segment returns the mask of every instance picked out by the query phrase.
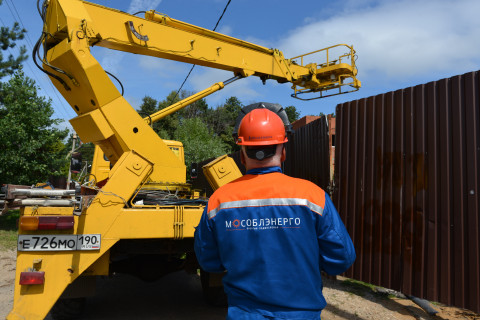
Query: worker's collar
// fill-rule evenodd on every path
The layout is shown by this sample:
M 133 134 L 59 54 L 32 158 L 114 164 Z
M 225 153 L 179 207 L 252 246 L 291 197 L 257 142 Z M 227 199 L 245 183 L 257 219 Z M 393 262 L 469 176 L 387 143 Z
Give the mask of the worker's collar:
M 273 166 L 271 167 L 267 167 L 255 168 L 247 171 L 246 174 L 257 174 L 255 175 L 271 173 L 276 172 L 282 172 L 281 168 L 278 166 Z

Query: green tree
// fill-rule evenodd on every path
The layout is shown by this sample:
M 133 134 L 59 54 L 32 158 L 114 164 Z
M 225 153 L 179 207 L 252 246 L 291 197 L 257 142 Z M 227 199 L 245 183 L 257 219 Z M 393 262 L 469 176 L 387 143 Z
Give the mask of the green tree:
M 287 113 L 287 116 L 291 124 L 292 123 L 299 119 L 300 113 L 298 112 L 297 111 L 295 106 L 289 106 L 285 108 L 285 112 Z
M 180 111 L 179 112 L 179 117 L 183 119 L 198 118 L 206 118 L 206 114 L 208 109 L 208 105 L 205 99 L 201 99 L 197 101 L 196 101 Z M 187 97 L 193 95 L 193 92 L 184 92 L 186 98 Z
M 142 104 L 140 107 L 139 113 L 142 117 L 146 117 L 158 111 L 158 106 L 157 108 L 158 101 L 155 99 L 149 96 L 145 96 L 142 100 Z
M 138 112 L 144 118 L 149 116 L 158 111 L 158 104 L 159 102 L 155 99 L 149 96 L 145 96 L 142 100 L 142 103 Z M 156 122 L 151 124 L 151 125 L 153 129 L 161 138 L 165 139 L 169 139 L 170 135 L 164 130 L 162 130 L 161 122 Z
M 26 50 L 25 46 L 20 47 L 20 51 L 19 55 L 15 58 L 12 54 L 9 54 L 7 59 L 4 59 L 4 52 L 15 47 L 17 40 L 23 40 L 26 30 L 20 28 L 18 22 L 15 22 L 12 28 L 4 27 L 0 27 L 0 79 L 7 75 L 11 75 L 17 70 L 21 67 L 22 62 L 27 59 Z M 0 5 L 2 4 L 2 0 L 0 0 Z
M 174 134 L 179 122 L 179 112 L 176 112 L 160 120 L 155 124 L 154 129 L 159 135 L 163 139 L 174 139 Z M 176 91 L 172 91 L 163 101 L 159 101 L 157 110 L 161 110 L 166 108 L 171 105 L 181 100 L 182 98 L 176 94 Z
M 236 121 L 237 118 L 240 112 L 243 107 L 243 105 L 237 97 L 229 97 L 223 105 L 219 106 L 215 109 L 209 109 L 208 115 L 206 121 L 210 128 L 212 128 L 213 132 L 222 139 L 223 143 L 229 146 L 228 154 L 233 151 L 239 150 L 239 148 L 236 144 L 232 136 Z
M 68 129 L 62 130 L 54 127 L 62 121 L 50 118 L 54 112 L 50 101 L 38 95 L 37 88 L 34 81 L 19 71 L 12 76 L 8 82 L 1 83 L 0 92 L 0 151 L 0 179 L 1 183 L 24 184 L 31 184 L 47 180 L 49 176 L 62 175 L 62 168 L 65 168 L 67 149 L 62 141 L 68 136 Z
M 175 131 L 179 124 L 183 119 L 198 118 L 204 119 L 207 117 L 208 105 L 205 99 L 201 99 L 186 107 L 160 120 L 154 124 L 154 129 L 162 139 L 175 139 Z M 194 93 L 183 90 L 177 95 L 176 91 L 172 91 L 164 100 L 158 102 L 158 110 L 162 110 L 181 100 L 190 96 Z
M 191 163 L 198 162 L 213 157 L 217 157 L 226 153 L 228 148 L 218 136 L 213 135 L 213 133 L 202 119 L 198 118 L 191 118 L 189 119 L 182 119 L 180 127 L 179 125 L 175 132 L 175 138 L 184 144 L 185 160 L 187 167 L 190 167 Z

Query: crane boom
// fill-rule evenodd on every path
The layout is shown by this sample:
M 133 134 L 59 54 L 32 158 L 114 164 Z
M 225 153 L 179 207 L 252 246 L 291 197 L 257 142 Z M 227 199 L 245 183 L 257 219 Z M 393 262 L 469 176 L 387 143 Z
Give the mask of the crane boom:
M 56 87 L 79 116 L 69 120 L 83 142 L 93 142 L 99 145 L 113 165 L 126 152 L 134 150 L 156 164 L 150 178 L 157 181 L 185 182 L 185 167 L 139 116 L 121 95 L 106 73 L 90 52 L 91 46 L 101 46 L 117 50 L 196 64 L 231 71 L 236 76 L 244 77 L 252 75 L 260 77 L 263 81 L 273 79 L 281 83 L 288 82 L 293 84 L 295 92 L 315 92 L 340 87 L 347 83 L 346 78 L 353 78 L 352 86 L 357 89 L 361 83 L 357 80 L 353 48 L 347 46 L 350 51 L 343 60 L 329 61 L 325 63 L 304 63 L 303 55 L 297 61 L 285 58 L 280 50 L 270 49 L 173 19 L 151 10 L 142 18 L 81 0 L 50 0 L 44 2 L 42 9 L 44 29 L 36 48 L 43 44 L 46 53 L 43 59 L 43 68 L 50 76 Z
M 77 36 L 84 37 L 88 40 L 89 44 L 132 53 L 152 56 L 215 68 L 233 72 L 237 75 L 247 76 L 252 75 L 258 76 L 264 79 L 274 79 L 280 82 L 290 82 L 311 89 L 317 89 L 330 85 L 331 79 L 324 81 L 322 76 L 345 74 L 356 77 L 356 69 L 354 60 L 327 66 L 318 64 L 305 66 L 285 58 L 282 52 L 277 49 L 270 49 L 177 20 L 151 10 L 145 13 L 145 19 L 113 9 L 82 1 L 54 0 L 52 6 L 56 1 L 62 10 L 51 10 L 47 18 L 49 22 L 47 32 L 55 36 L 48 41 L 51 46 L 66 38 L 70 41 Z M 318 81 L 304 81 L 312 77 Z M 65 15 L 59 15 L 59 11 Z M 353 55 L 353 49 L 349 48 Z

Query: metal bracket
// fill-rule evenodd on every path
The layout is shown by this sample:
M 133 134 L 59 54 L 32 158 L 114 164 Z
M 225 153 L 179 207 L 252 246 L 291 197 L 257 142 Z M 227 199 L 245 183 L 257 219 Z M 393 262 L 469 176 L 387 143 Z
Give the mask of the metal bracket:
M 288 81 L 292 81 L 297 79 L 297 77 L 294 72 L 293 73 L 289 66 L 289 62 L 285 59 L 282 52 L 277 49 L 274 49 L 274 53 L 273 55 L 276 61 L 280 68 L 283 72 L 285 77 Z
M 149 37 L 146 35 L 142 35 L 138 32 L 136 30 L 134 26 L 133 21 L 129 21 L 127 22 L 131 32 L 135 35 L 135 37 L 139 39 L 140 40 L 145 41 L 145 42 L 149 40 Z
M 81 196 L 77 196 L 75 197 L 76 201 L 76 204 L 74 208 L 73 214 L 77 216 L 80 216 L 82 212 L 83 208 L 83 197 Z

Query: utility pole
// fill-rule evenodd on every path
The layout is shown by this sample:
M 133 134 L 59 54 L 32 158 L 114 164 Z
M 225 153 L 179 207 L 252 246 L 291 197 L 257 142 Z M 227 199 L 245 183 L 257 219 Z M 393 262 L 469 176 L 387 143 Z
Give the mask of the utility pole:
M 66 190 L 69 190 L 70 189 L 71 175 L 71 158 L 75 150 L 76 145 L 76 141 L 77 137 L 76 133 L 73 134 L 72 143 L 72 148 L 70 154 L 70 162 L 69 166 L 68 175 L 67 181 Z

